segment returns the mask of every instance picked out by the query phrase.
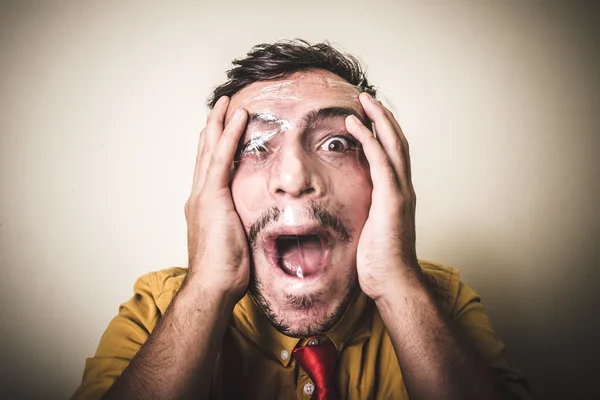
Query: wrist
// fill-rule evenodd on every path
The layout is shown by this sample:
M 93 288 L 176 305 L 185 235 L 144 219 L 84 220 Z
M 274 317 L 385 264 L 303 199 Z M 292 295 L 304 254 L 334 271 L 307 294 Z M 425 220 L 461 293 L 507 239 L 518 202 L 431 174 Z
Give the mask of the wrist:
M 394 310 L 393 312 L 405 310 L 408 303 L 413 304 L 429 300 L 429 292 L 420 269 L 416 270 L 405 271 L 391 279 L 387 280 L 385 285 L 381 286 L 377 294 L 373 299 L 380 311 L 389 310 Z
M 386 272 L 385 276 L 378 277 L 377 284 L 373 284 L 370 297 L 375 301 L 389 297 L 396 297 L 398 294 L 403 295 L 408 295 L 407 291 L 412 291 L 421 287 L 424 281 L 422 271 L 417 261 L 407 263 L 399 261 L 391 261 L 385 268 Z
M 222 288 L 220 285 L 208 284 L 198 276 L 192 275 L 188 275 L 185 280 L 180 290 L 180 295 L 188 301 L 199 305 L 203 304 L 221 312 L 231 313 L 239 300 L 239 297 Z

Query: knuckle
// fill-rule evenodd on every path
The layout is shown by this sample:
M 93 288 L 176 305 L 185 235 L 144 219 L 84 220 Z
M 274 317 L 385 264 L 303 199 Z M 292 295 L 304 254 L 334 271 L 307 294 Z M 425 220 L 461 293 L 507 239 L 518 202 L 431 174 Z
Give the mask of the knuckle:
M 205 188 L 203 188 L 201 192 L 198 195 L 197 201 L 195 203 L 199 205 L 198 209 L 203 209 L 206 208 L 201 206 L 203 205 L 208 205 L 212 204 L 209 198 L 209 194 Z
M 213 150 L 211 146 L 207 144 L 206 143 L 203 147 L 201 152 L 200 155 L 201 158 L 207 156 L 207 155 L 212 153 Z
M 195 190 L 190 196 L 186 202 L 185 207 L 185 209 L 189 212 L 196 208 L 201 199 L 201 192 L 199 193 Z
M 393 198 L 390 203 L 391 203 L 394 210 L 401 210 L 405 208 L 406 204 L 406 200 L 403 195 L 398 195 Z
M 222 167 L 225 163 L 225 161 L 221 155 L 212 153 L 211 158 L 211 166 L 214 167 Z M 209 168 L 208 172 L 206 173 L 214 173 L 214 168 Z
M 191 198 L 186 201 L 186 202 L 184 206 L 184 213 L 186 217 L 189 217 L 190 214 L 194 203 L 193 202 Z
M 391 190 L 395 192 L 399 192 L 401 190 L 400 189 L 397 178 L 396 177 L 393 173 L 390 173 L 388 177 L 388 183 Z
M 398 138 L 394 138 L 393 141 L 392 146 L 395 153 L 396 151 L 396 154 L 402 154 L 403 146 L 403 145 L 399 139 Z

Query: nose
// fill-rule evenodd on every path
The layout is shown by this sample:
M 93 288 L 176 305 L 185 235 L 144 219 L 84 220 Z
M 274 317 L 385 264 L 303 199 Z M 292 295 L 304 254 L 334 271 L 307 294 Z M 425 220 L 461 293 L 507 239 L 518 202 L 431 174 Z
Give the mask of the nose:
M 272 166 L 269 188 L 271 194 L 276 197 L 289 196 L 295 198 L 304 196 L 308 196 L 312 198 L 317 198 L 323 195 L 324 189 L 323 178 L 320 173 L 318 166 L 314 165 L 315 161 L 304 151 L 303 146 L 299 143 L 293 143 L 279 149 L 280 152 Z

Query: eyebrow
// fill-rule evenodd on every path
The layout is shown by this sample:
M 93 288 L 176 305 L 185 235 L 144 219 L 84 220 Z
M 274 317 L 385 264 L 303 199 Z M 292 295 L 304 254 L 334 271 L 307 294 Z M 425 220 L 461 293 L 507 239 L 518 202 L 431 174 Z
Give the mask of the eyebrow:
M 317 125 L 322 122 L 338 117 L 345 117 L 349 115 L 353 115 L 359 119 L 362 123 L 366 125 L 366 121 L 355 109 L 347 107 L 327 107 L 320 109 L 311 111 L 307 113 L 301 118 L 300 122 L 309 129 L 313 129 Z M 248 126 L 258 123 L 275 124 L 283 124 L 287 121 L 271 113 L 258 112 L 260 113 L 252 113 L 249 119 Z

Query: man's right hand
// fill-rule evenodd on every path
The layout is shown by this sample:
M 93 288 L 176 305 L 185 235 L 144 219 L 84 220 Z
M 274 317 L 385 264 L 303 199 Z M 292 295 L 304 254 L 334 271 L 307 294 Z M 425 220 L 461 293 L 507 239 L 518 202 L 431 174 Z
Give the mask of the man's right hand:
M 192 192 L 185 206 L 188 235 L 188 250 L 189 260 L 187 285 L 198 285 L 204 293 L 212 294 L 234 304 L 242 298 L 246 291 L 249 281 L 249 252 L 247 238 L 240 219 L 235 209 L 229 184 L 230 171 L 238 142 L 246 126 L 247 112 L 241 108 L 236 111 L 224 129 L 225 116 L 229 103 L 229 98 L 224 96 L 220 98 L 208 116 L 207 124 L 200 135 Z
M 243 297 L 249 283 L 249 252 L 246 235 L 239 217 L 235 209 L 229 185 L 229 176 L 238 141 L 246 125 L 247 112 L 241 108 L 231 119 L 224 130 L 224 120 L 230 99 L 223 97 L 217 103 L 209 115 L 205 129 L 201 131 L 192 192 L 185 208 L 188 230 L 189 269 L 185 282 L 152 332 L 121 375 L 104 395 L 102 400 L 133 399 L 174 399 L 207 398 L 210 390 L 217 355 L 229 322 L 229 316 L 223 316 L 231 312 L 237 301 Z

